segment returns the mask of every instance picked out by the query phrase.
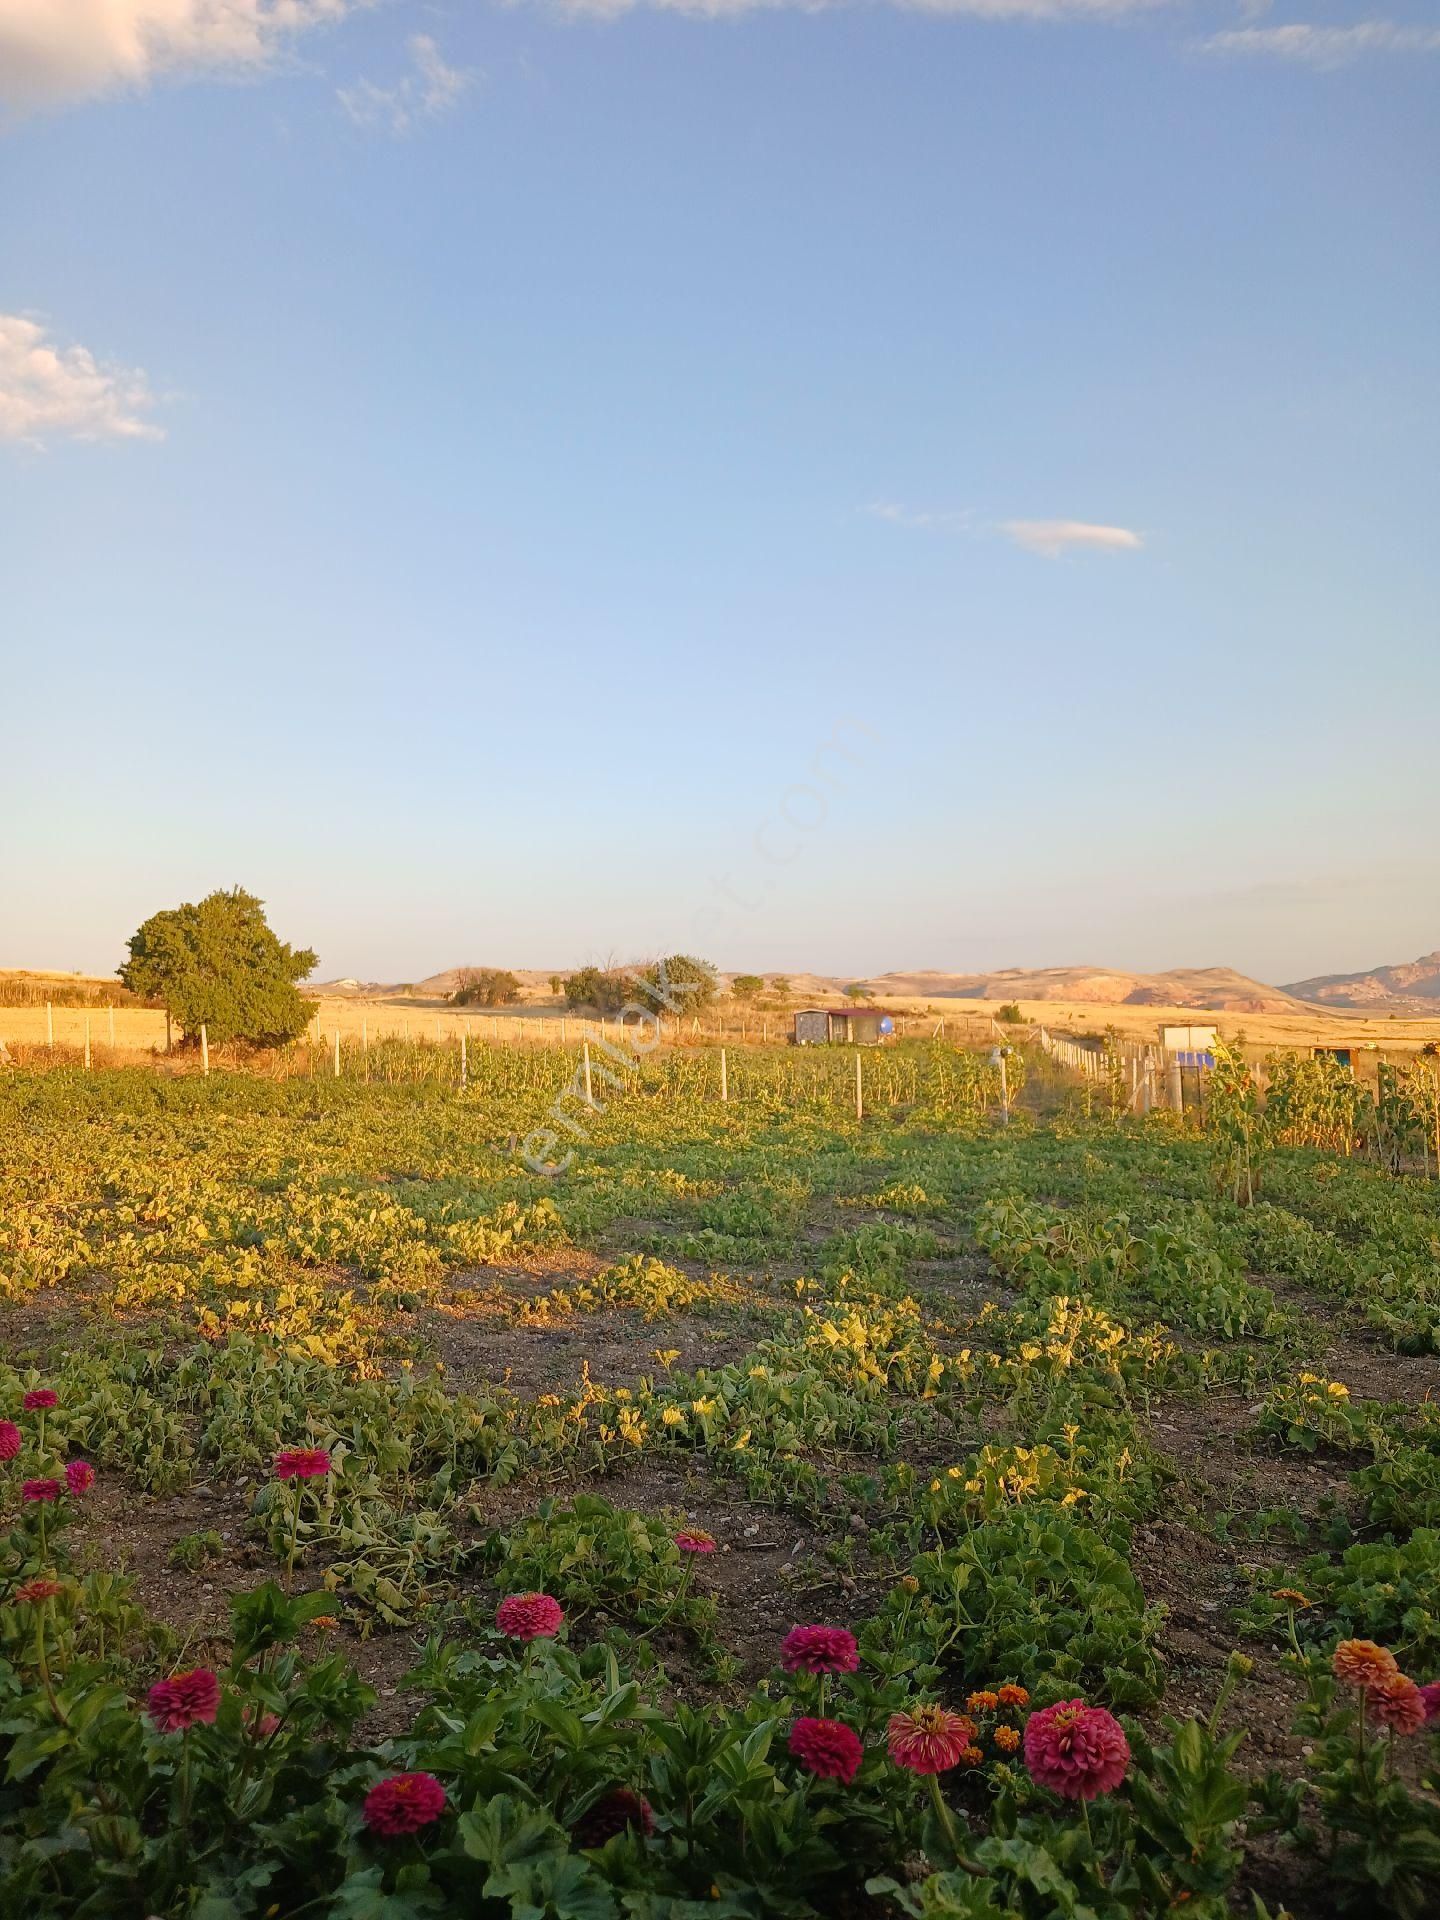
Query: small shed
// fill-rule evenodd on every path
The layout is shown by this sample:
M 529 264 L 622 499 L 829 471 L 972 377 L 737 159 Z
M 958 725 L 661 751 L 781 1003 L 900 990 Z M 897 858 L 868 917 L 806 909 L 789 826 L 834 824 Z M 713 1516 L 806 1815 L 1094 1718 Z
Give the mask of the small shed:
M 1213 1024 L 1197 1025 L 1162 1025 L 1160 1029 L 1161 1045 L 1169 1065 L 1186 1069 L 1213 1068 L 1215 1064 L 1214 1051 L 1218 1030 Z
M 793 1021 L 793 1042 L 797 1045 L 831 1044 L 878 1045 L 894 1037 L 894 1020 L 884 1009 L 869 1007 L 847 1007 L 842 1009 L 811 1008 L 797 1011 Z

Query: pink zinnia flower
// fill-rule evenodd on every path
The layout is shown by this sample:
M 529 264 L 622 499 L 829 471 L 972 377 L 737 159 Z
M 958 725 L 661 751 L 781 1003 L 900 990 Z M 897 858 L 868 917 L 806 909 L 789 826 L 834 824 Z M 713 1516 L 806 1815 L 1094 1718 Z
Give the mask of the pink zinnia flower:
M 65 1480 L 72 1495 L 82 1495 L 90 1490 L 95 1481 L 96 1475 L 94 1467 L 88 1462 L 81 1460 L 75 1460 L 68 1463 L 65 1468 Z
M 527 1644 L 536 1639 L 554 1637 L 566 1617 L 560 1606 L 549 1594 L 530 1592 L 508 1597 L 500 1603 L 496 1613 L 496 1625 L 504 1635 Z
M 616 1787 L 607 1792 L 582 1815 L 570 1829 L 576 1846 L 583 1849 L 603 1847 L 614 1835 L 632 1828 L 646 1838 L 654 1833 L 655 1824 L 652 1806 L 638 1793 L 626 1787 Z
M 288 1448 L 277 1453 L 273 1462 L 276 1476 L 283 1481 L 291 1481 L 324 1477 L 331 1471 L 331 1455 L 327 1448 Z
M 214 1724 L 220 1700 L 219 1678 L 213 1670 L 201 1668 L 174 1675 L 150 1688 L 147 1705 L 151 1721 L 161 1733 L 181 1732 L 198 1723 Z
M 385 1778 L 370 1789 L 363 1802 L 362 1817 L 367 1827 L 382 1838 L 397 1838 L 412 1834 L 437 1820 L 446 1810 L 446 1795 L 440 1783 L 433 1775 L 423 1772 L 407 1772 Z
M 22 1449 L 23 1437 L 20 1429 L 15 1423 L 4 1419 L 0 1424 L 0 1462 L 7 1462 L 15 1459 Z
M 847 1786 L 852 1782 L 863 1758 L 862 1743 L 853 1729 L 843 1722 L 803 1716 L 793 1723 L 788 1740 L 789 1751 L 800 1764 L 817 1777 L 836 1779 Z
M 246 1707 L 242 1714 L 242 1721 L 247 1728 L 256 1732 L 259 1739 L 268 1739 L 278 1731 L 282 1723 L 280 1716 L 270 1711 L 262 1711 L 257 1718 L 256 1709 L 252 1707 Z
M 1419 1692 L 1425 1707 L 1427 1723 L 1440 1718 L 1440 1682 L 1433 1682 L 1419 1686 Z
M 674 1535 L 674 1544 L 682 1553 L 693 1554 L 711 1554 L 717 1550 L 717 1543 L 712 1535 L 700 1530 L 684 1530 Z
M 848 1629 L 821 1625 L 794 1626 L 785 1636 L 781 1646 L 781 1665 L 788 1672 L 804 1671 L 813 1674 L 848 1673 L 856 1671 L 859 1665 L 858 1645 L 854 1636 Z
M 1427 1707 L 1419 1685 L 1402 1673 L 1396 1673 L 1381 1680 L 1366 1690 L 1366 1701 L 1374 1716 L 1396 1734 L 1406 1737 L 1415 1733 L 1427 1722 Z
M 1028 1769 L 1037 1782 L 1064 1798 L 1088 1800 L 1116 1789 L 1126 1776 L 1131 1753 L 1123 1730 L 1110 1712 L 1075 1699 L 1032 1713 L 1024 1729 L 1024 1756 Z
M 55 1390 L 47 1388 L 39 1388 L 28 1391 L 24 1396 L 22 1404 L 25 1411 L 44 1411 L 55 1407 L 58 1402 L 58 1396 Z
M 22 1486 L 22 1500 L 26 1502 L 51 1503 L 59 1499 L 62 1489 L 62 1482 L 57 1478 L 39 1478 L 23 1481 Z
M 16 1590 L 14 1598 L 18 1602 L 38 1606 L 48 1600 L 60 1597 L 65 1593 L 67 1587 L 62 1583 L 48 1578 L 40 1577 L 25 1583 Z
M 891 1759 L 899 1766 L 919 1775 L 937 1774 L 956 1766 L 969 1745 L 974 1741 L 977 1729 L 973 1719 L 932 1704 L 920 1704 L 909 1711 L 892 1714 L 887 1725 L 887 1746 Z

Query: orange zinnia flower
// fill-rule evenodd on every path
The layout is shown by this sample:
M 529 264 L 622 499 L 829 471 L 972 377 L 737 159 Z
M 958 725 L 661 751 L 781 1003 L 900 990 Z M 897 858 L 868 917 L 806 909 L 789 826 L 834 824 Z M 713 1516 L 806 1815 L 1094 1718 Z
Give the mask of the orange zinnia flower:
M 1340 1642 L 1332 1657 L 1332 1668 L 1336 1678 L 1343 1683 L 1359 1689 L 1367 1689 L 1386 1680 L 1398 1672 L 1398 1664 L 1393 1653 L 1371 1640 L 1351 1639 Z

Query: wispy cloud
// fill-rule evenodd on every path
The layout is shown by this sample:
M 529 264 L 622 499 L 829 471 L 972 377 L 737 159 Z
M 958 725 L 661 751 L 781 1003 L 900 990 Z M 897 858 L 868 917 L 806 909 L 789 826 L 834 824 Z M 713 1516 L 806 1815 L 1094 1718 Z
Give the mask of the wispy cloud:
M 1233 29 L 1217 33 L 1197 43 L 1200 51 L 1220 55 L 1269 58 L 1303 65 L 1320 70 L 1336 70 L 1373 53 L 1410 54 L 1440 53 L 1440 28 L 1404 25 L 1384 20 L 1371 20 L 1338 27 L 1299 23 Z
M 895 525 L 931 531 L 965 531 L 974 524 L 974 516 L 969 509 L 945 510 L 913 509 L 900 503 L 884 501 L 874 501 L 861 510 L 870 516 Z
M 0 100 L 20 111 L 94 96 L 123 87 L 139 87 L 168 74 L 262 69 L 289 40 L 306 31 L 340 19 L 365 0 L 0 0 Z
M 0 314 L 0 439 L 42 447 L 54 439 L 162 439 L 162 429 L 144 417 L 155 403 L 144 372 L 100 364 L 84 347 L 59 348 L 52 343 L 40 322 L 24 316 Z
M 891 5 L 905 11 L 996 20 L 1057 21 L 1115 19 L 1168 6 L 1172 0 L 888 0 Z M 560 0 L 563 10 L 571 14 L 611 19 L 641 9 L 676 12 L 702 18 L 721 18 L 789 6 L 812 13 L 845 5 L 847 0 Z
M 1016 544 L 1030 551 L 1054 559 L 1072 550 L 1112 552 L 1136 551 L 1143 547 L 1142 535 L 1133 530 L 1122 527 L 1069 520 L 1010 520 L 1000 523 L 999 530 Z
M 381 128 L 399 136 L 411 131 L 419 120 L 436 118 L 451 110 L 474 81 L 474 71 L 447 66 L 433 37 L 415 34 L 407 43 L 414 69 L 388 88 L 362 79 L 352 87 L 336 89 L 341 106 L 356 125 L 369 129 Z

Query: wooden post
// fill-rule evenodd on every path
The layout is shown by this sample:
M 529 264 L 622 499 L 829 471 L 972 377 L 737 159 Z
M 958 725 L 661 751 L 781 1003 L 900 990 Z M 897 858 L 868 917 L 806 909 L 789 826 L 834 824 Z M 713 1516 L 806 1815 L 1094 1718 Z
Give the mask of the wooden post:
M 1008 1090 L 1008 1077 L 1006 1055 L 1002 1046 L 999 1056 L 1000 1081 L 1003 1125 L 1008 1126 L 1010 1116 Z
M 202 1075 L 208 1075 L 209 1067 L 208 1035 L 206 1024 L 202 1023 L 200 1029 Z
M 463 1030 L 460 1037 L 460 1089 L 462 1093 L 466 1090 L 468 1083 L 468 1061 L 467 1038 Z
M 54 1044 L 53 1009 L 52 1004 L 47 1000 L 46 1005 L 47 1035 L 47 1047 L 53 1048 Z
M 562 1013 L 561 1020 L 561 1040 L 562 1046 L 566 1044 L 567 1038 L 567 1016 Z
M 857 1122 L 863 1120 L 863 1066 L 861 1052 L 857 1048 L 855 1056 L 855 1105 Z
M 587 1106 L 594 1107 L 593 1097 L 590 1055 L 588 1039 L 582 1042 L 583 1052 L 583 1066 L 585 1097 Z
M 84 1017 L 84 1065 L 87 1072 L 91 1067 L 91 1028 L 90 1017 L 87 1011 Z
M 723 1047 L 720 1051 L 720 1089 L 722 1103 L 728 1103 L 728 1085 L 726 1052 Z
M 167 1055 L 172 1051 L 172 1022 L 170 1012 L 167 1007 L 165 1014 L 166 1029 L 165 1050 Z
M 341 1053 L 340 1036 L 337 1028 L 333 1032 L 333 1076 L 339 1078 L 341 1074 Z
M 114 1008 L 112 1003 L 108 1010 L 108 1019 L 109 1043 L 112 1048 L 115 1046 L 115 1033 Z

